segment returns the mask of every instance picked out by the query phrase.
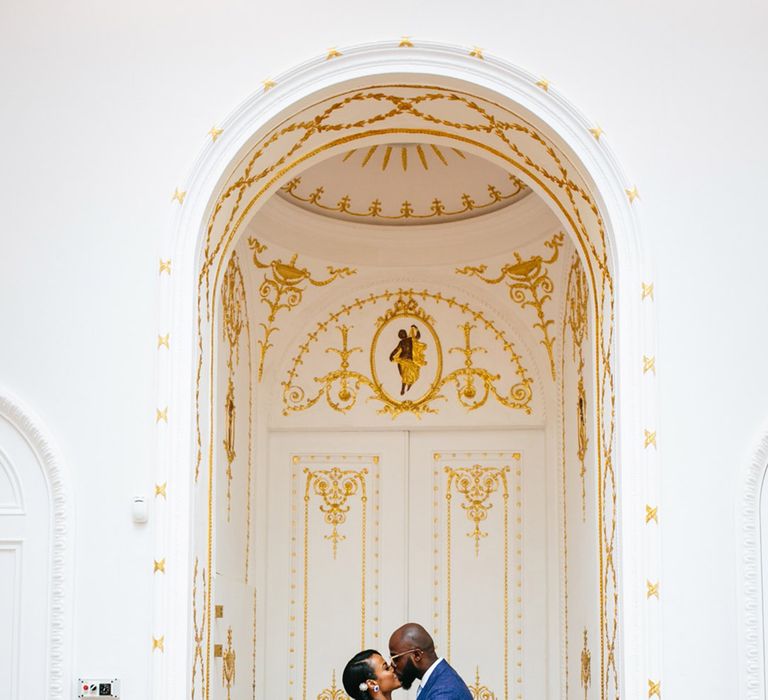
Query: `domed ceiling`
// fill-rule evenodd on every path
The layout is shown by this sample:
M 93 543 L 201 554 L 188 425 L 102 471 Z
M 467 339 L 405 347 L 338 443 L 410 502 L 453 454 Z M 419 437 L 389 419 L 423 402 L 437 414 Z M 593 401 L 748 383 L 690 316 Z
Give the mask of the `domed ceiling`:
M 309 168 L 283 186 L 278 194 L 285 201 L 318 214 L 342 220 L 381 225 L 417 225 L 462 220 L 497 211 L 518 201 L 531 192 L 523 183 L 512 174 L 484 159 L 454 148 L 422 143 L 377 144 L 335 156 Z

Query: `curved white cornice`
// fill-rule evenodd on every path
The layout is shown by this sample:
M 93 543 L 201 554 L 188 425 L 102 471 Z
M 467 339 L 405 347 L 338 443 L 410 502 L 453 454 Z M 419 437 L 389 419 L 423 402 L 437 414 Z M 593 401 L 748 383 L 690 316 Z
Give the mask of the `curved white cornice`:
M 71 691 L 70 678 L 70 665 L 72 640 L 73 532 L 72 494 L 68 472 L 53 441 L 40 420 L 16 398 L 0 387 L 0 413 L 24 438 L 34 451 L 48 487 L 51 523 L 48 643 L 48 700 L 68 700 Z
M 739 618 L 739 665 L 740 671 L 739 700 L 765 700 L 765 680 L 763 608 L 763 586 L 761 560 L 762 545 L 760 534 L 760 510 L 761 494 L 768 467 L 768 424 L 763 430 L 743 477 L 741 501 L 738 505 L 737 518 L 741 540 L 742 551 L 737 570 L 737 589 L 740 593 Z
M 279 231 L 279 245 L 322 259 L 333 259 L 336 263 L 362 266 L 374 264 L 378 267 L 440 266 L 469 263 L 494 257 L 550 236 L 563 227 L 546 204 L 537 196 L 531 195 L 512 206 L 474 219 L 406 227 L 351 223 L 322 216 L 289 204 L 279 197 L 271 197 L 248 224 L 244 235 L 275 242 L 274 231 Z

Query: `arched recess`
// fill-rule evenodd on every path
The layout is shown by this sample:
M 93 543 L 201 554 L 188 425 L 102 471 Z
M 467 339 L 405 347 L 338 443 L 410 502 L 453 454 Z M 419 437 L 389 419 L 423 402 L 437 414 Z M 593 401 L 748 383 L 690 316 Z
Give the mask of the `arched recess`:
M 766 477 L 768 473 L 768 427 L 764 427 L 753 452 L 742 482 L 742 498 L 737 507 L 737 518 L 741 539 L 741 554 L 737 571 L 737 589 L 739 597 L 739 697 L 743 700 L 763 700 L 765 696 L 765 604 L 768 594 L 766 587 L 766 563 L 768 559 L 768 541 L 766 537 L 765 524 L 768 518 L 768 507 L 766 487 Z
M 186 185 L 160 257 L 161 334 L 174 338 L 158 358 L 158 410 L 157 547 L 168 558 L 167 576 L 156 578 L 153 689 L 156 697 L 169 697 L 189 686 L 188 649 L 196 666 L 210 659 L 212 536 L 212 421 L 213 332 L 217 332 L 216 293 L 230 247 L 249 217 L 302 163 L 338 153 L 353 141 L 363 146 L 396 134 L 423 133 L 436 142 L 460 142 L 464 148 L 512 169 L 551 206 L 578 249 L 592 282 L 592 310 L 599 324 L 596 343 L 601 485 L 600 584 L 601 608 L 600 683 L 601 697 L 646 697 L 660 693 L 658 586 L 655 409 L 647 356 L 653 357 L 652 320 L 653 290 L 625 177 L 593 126 L 545 82 L 498 59 L 446 45 L 386 42 L 347 49 L 309 62 L 273 81 L 234 112 L 202 153 Z M 372 111 L 365 124 L 339 122 L 333 129 L 317 128 L 333 113 L 353 101 L 369 101 Z M 448 114 L 421 116 L 412 108 L 437 101 L 475 112 L 483 127 L 467 129 L 467 122 Z M 207 497 L 195 502 L 194 488 L 198 478 L 207 482 Z M 201 586 L 191 572 L 202 567 Z
M 47 649 L 46 662 L 47 668 L 46 697 L 52 700 L 65 700 L 71 696 L 71 666 L 73 597 L 72 593 L 74 564 L 73 553 L 74 532 L 72 494 L 69 476 L 55 444 L 39 419 L 15 397 L 4 389 L 0 389 L 0 416 L 21 438 L 32 453 L 47 487 L 49 528 L 47 581 L 48 579 L 48 598 L 45 602 L 47 621 Z

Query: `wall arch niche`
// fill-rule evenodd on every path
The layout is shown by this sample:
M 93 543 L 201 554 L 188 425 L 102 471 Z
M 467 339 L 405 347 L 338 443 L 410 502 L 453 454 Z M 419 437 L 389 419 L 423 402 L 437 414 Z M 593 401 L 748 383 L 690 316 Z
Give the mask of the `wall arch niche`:
M 652 486 L 627 466 L 653 460 L 652 405 L 623 399 L 633 388 L 646 394 L 643 357 L 647 288 L 635 226 L 617 166 L 577 112 L 530 76 L 501 62 L 449 47 L 375 45 L 304 65 L 243 106 L 204 153 L 191 179 L 160 268 L 167 329 L 180 340 L 162 360 L 159 405 L 170 407 L 159 437 L 159 543 L 168 554 L 168 573 L 157 584 L 154 690 L 158 698 L 184 690 L 195 697 L 337 697 L 343 660 L 361 644 L 385 647 L 389 628 L 412 614 L 424 619 L 480 697 L 484 686 L 497 697 L 646 697 L 659 691 L 654 583 L 657 591 Z M 423 516 L 435 541 L 416 544 L 416 529 L 396 535 L 416 555 L 398 560 L 377 529 L 395 527 L 383 519 L 404 505 L 388 484 L 400 478 L 409 501 L 434 496 L 431 507 L 401 514 L 401 523 Z M 395 376 L 388 352 L 409 327 L 424 340 L 426 363 L 414 382 Z M 460 641 L 473 636 L 472 615 L 499 621 L 495 670 L 480 669 Z M 475 468 L 497 476 L 481 502 L 451 488 Z M 478 603 L 478 579 L 457 572 L 485 571 L 480 561 L 504 563 L 485 577 L 498 582 L 493 609 Z M 322 655 L 344 640 L 316 635 L 334 625 L 334 615 L 350 624 L 348 643 L 336 663 Z M 334 582 L 337 555 L 354 571 L 355 593 Z M 424 206 L 414 200 L 432 186 L 439 192 Z M 342 503 L 327 497 L 333 486 L 341 488 Z M 483 185 L 486 200 L 465 190 Z M 356 600 L 354 617 L 341 603 Z

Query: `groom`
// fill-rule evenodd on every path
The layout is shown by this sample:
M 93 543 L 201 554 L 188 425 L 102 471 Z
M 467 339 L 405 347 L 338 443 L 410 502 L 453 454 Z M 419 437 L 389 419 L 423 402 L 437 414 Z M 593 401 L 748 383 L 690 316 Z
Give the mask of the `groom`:
M 397 629 L 391 636 L 389 642 L 390 663 L 403 688 L 409 689 L 416 678 L 421 680 L 416 696 L 418 700 L 472 700 L 471 693 L 461 678 L 445 659 L 436 655 L 433 638 L 422 626 L 415 623 L 408 623 Z

